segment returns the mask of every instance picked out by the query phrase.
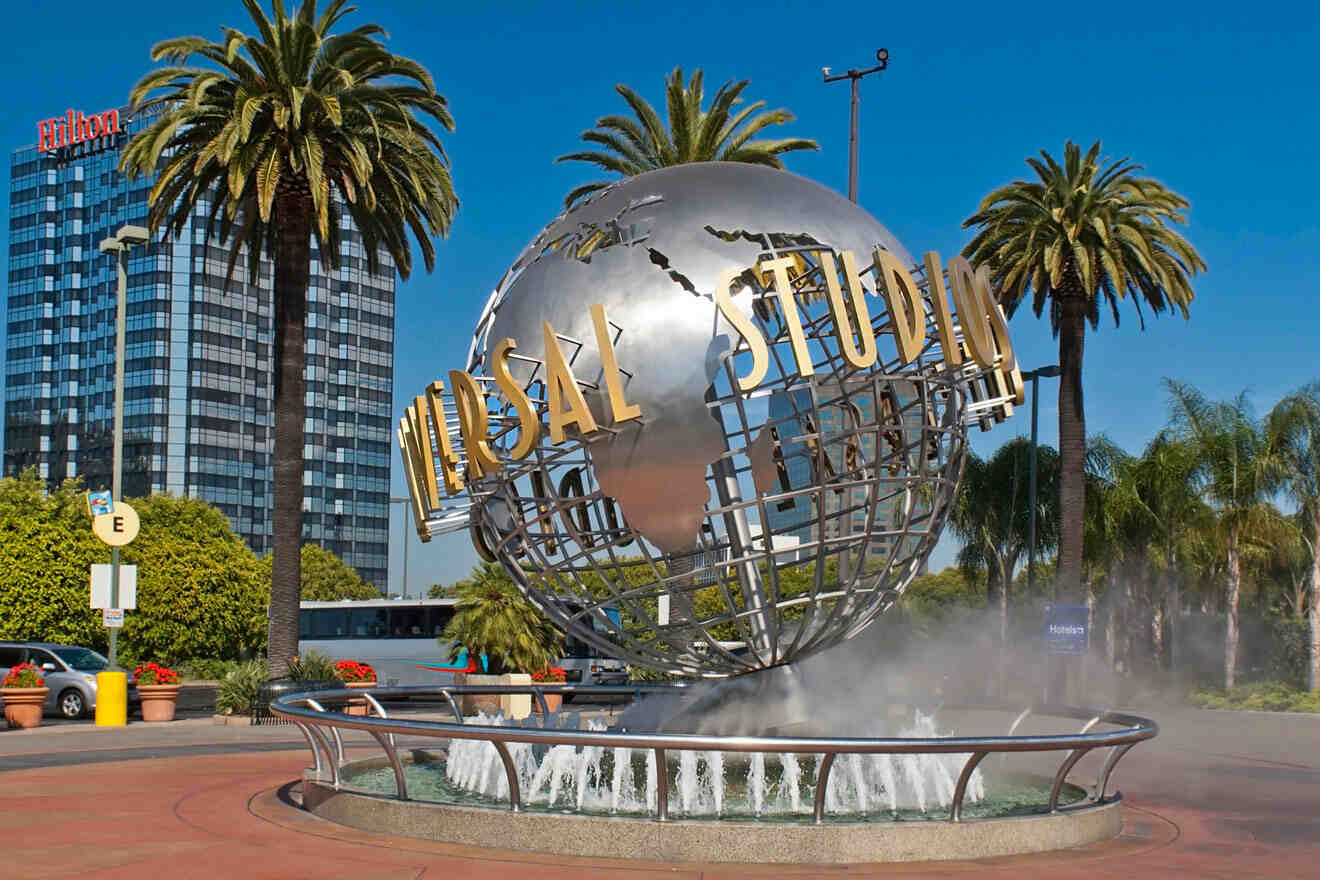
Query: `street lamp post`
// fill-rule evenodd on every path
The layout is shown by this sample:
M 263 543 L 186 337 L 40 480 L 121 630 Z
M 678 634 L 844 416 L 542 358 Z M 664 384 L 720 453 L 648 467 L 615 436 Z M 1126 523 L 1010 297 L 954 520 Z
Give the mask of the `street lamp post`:
M 411 498 L 402 498 L 392 497 L 389 502 L 402 504 L 405 514 L 403 526 L 403 570 L 402 593 L 405 600 L 408 595 L 408 584 L 407 580 L 408 572 L 408 552 L 410 519 L 409 506 L 411 502 Z
M 1030 379 L 1032 384 L 1031 435 L 1029 451 L 1029 488 L 1028 557 L 1027 574 L 1029 595 L 1034 595 L 1034 571 L 1036 544 L 1037 480 L 1038 381 L 1040 377 L 1057 377 L 1061 371 L 1058 365 L 1048 365 L 1021 374 L 1023 379 Z
M 888 54 L 887 49 L 882 48 L 876 51 L 877 66 L 865 69 L 851 69 L 842 74 L 832 75 L 830 67 L 822 67 L 824 82 L 828 83 L 848 79 L 851 87 L 850 104 L 849 173 L 849 200 L 857 203 L 859 82 L 864 76 L 887 69 Z
M 125 372 L 125 349 L 128 254 L 130 245 L 149 243 L 151 233 L 144 227 L 125 225 L 115 235 L 100 242 L 99 249 L 103 254 L 117 253 L 117 285 L 115 383 L 112 472 L 112 498 L 115 503 L 122 500 L 123 419 Z M 110 608 L 119 608 L 120 547 L 112 546 Z M 109 666 L 117 670 L 117 628 L 111 627 L 109 633 Z

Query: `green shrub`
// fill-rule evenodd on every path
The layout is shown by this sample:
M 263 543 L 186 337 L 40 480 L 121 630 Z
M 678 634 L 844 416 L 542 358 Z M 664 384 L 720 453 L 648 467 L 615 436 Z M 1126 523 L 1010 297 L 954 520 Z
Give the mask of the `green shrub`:
M 195 658 L 181 662 L 179 666 L 180 670 L 185 679 L 196 680 L 221 681 L 232 671 L 240 666 L 239 661 L 216 659 L 218 658 Z
M 335 661 L 326 655 L 315 651 L 309 651 L 300 657 L 295 657 L 289 664 L 289 670 L 288 677 L 295 680 L 318 681 L 337 679 Z
M 221 714 L 248 714 L 257 699 L 260 686 L 268 679 L 268 666 L 264 659 L 243 662 L 239 664 L 222 678 L 217 689 L 216 704 L 216 711 Z
M 1236 687 L 1229 691 L 1218 689 L 1193 690 L 1187 700 L 1194 705 L 1215 709 L 1236 710 L 1305 712 L 1320 713 L 1320 693 L 1300 690 L 1282 682 L 1259 682 Z

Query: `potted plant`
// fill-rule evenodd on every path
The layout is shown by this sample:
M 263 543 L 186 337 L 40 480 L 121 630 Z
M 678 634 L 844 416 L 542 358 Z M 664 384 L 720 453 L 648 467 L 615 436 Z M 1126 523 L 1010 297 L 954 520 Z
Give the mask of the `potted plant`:
M 557 667 L 551 666 L 531 674 L 532 684 L 557 685 L 566 684 L 566 673 L 564 669 Z M 556 713 L 562 705 L 563 694 L 543 694 L 546 706 L 550 713 Z M 541 712 L 539 701 L 534 701 L 532 708 L 534 712 Z
M 10 728 L 32 728 L 40 725 L 45 702 L 49 691 L 38 668 L 33 663 L 23 663 L 11 668 L 0 684 L 0 697 L 3 701 L 5 718 Z
M 371 688 L 377 684 L 377 677 L 375 671 L 370 665 L 355 661 L 346 660 L 335 663 L 336 677 L 343 682 L 347 688 Z M 368 715 L 366 700 L 361 698 L 350 698 L 346 711 L 350 715 Z
M 531 672 L 548 668 L 561 654 L 561 636 L 542 612 L 533 605 L 516 586 L 506 571 L 497 563 L 485 563 L 473 569 L 471 578 L 454 585 L 458 600 L 454 616 L 445 631 L 442 643 L 451 648 L 453 660 L 466 647 L 470 658 L 486 654 L 488 662 L 488 675 L 455 674 L 455 683 L 496 685 L 531 684 Z M 531 713 L 531 695 L 497 696 L 467 695 L 460 701 L 464 714 L 479 711 L 501 711 L 506 718 L 523 718 Z
M 152 661 L 135 669 L 134 678 L 137 690 L 141 698 L 141 713 L 144 722 L 168 722 L 174 719 L 175 709 L 180 687 L 180 677 L 178 673 Z

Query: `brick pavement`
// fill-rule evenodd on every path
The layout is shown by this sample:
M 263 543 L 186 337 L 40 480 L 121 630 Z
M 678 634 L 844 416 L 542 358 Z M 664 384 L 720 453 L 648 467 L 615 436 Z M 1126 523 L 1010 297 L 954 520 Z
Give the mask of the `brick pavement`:
M 223 728 L 188 722 L 104 730 L 0 732 L 0 761 L 22 754 L 31 767 L 0 772 L 0 852 L 0 878 L 270 878 L 537 877 L 702 878 L 847 876 L 958 877 L 974 874 L 990 877 L 1109 878 L 1316 878 L 1320 870 L 1320 718 L 1252 718 L 1213 712 L 1164 718 L 1165 734 L 1146 750 L 1136 749 L 1120 769 L 1118 781 L 1125 792 L 1124 833 L 1115 841 L 1056 853 L 971 862 L 831 867 L 676 865 L 541 857 L 534 854 L 482 850 L 344 829 L 298 810 L 295 781 L 309 758 L 304 750 L 288 750 L 301 736 L 285 728 Z M 114 761 L 117 750 L 159 748 L 160 758 Z M 95 748 L 106 761 L 90 765 L 67 762 L 62 756 Z M 244 743 L 274 751 L 205 754 L 209 748 L 233 748 Z

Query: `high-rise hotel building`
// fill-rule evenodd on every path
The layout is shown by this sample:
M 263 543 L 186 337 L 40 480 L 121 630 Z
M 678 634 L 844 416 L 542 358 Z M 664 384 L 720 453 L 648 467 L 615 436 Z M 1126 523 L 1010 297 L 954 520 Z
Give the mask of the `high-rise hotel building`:
M 99 252 L 98 243 L 126 224 L 145 225 L 153 178 L 129 182 L 116 168 L 130 133 L 150 121 L 123 109 L 92 114 L 71 113 L 35 124 L 33 142 L 14 151 L 11 160 L 8 303 L 3 468 L 6 476 L 34 466 L 51 485 L 77 475 L 90 487 L 109 486 L 112 457 L 116 312 L 116 258 Z M 272 265 L 263 260 L 258 284 L 251 286 L 245 255 L 240 253 L 226 289 L 230 247 L 204 236 L 208 205 L 202 203 L 177 238 L 131 248 L 128 266 L 124 464 L 124 491 L 129 497 L 161 492 L 198 497 L 218 506 L 256 553 L 270 552 L 272 530 Z M 360 236 L 345 218 L 339 269 L 326 268 L 313 247 L 307 314 L 307 411 L 304 486 L 304 540 L 330 549 L 383 589 L 387 583 L 395 286 L 394 264 L 385 256 L 379 275 L 367 272 Z

